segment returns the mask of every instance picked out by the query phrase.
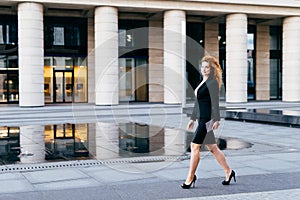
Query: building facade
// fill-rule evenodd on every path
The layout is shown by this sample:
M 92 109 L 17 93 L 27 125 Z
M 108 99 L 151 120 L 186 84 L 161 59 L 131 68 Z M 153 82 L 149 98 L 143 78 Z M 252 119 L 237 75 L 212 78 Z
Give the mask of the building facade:
M 54 103 L 93 103 L 97 105 L 114 105 L 124 102 L 158 102 L 183 105 L 194 98 L 193 91 L 199 80 L 199 61 L 203 55 L 209 54 L 217 57 L 220 61 L 223 71 L 224 86 L 221 96 L 226 102 L 238 103 L 253 100 L 265 100 L 300 101 L 300 13 L 300 2 L 296 0 L 279 0 L 271 5 L 269 1 L 263 0 L 248 1 L 236 0 L 225 2 L 218 0 L 130 0 L 93 0 L 89 1 L 77 0 L 64 1 L 56 0 L 45 1 L 41 0 L 30 1 L 4 0 L 0 2 L 0 104 L 15 103 L 22 107 L 31 107 Z

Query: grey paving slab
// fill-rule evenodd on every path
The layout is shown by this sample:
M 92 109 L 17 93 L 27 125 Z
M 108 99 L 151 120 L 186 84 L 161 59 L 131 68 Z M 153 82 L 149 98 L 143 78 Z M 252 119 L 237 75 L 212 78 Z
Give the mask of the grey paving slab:
M 29 192 L 23 193 L 19 192 L 21 193 L 5 193 L 7 194 L 0 193 L 0 200 L 41 200 L 45 199 L 45 195 L 44 197 L 43 193 L 37 192 Z
M 229 158 L 228 158 L 231 162 L 238 163 L 242 165 L 246 165 L 246 162 L 248 162 L 260 160 L 265 160 L 266 158 L 266 156 L 264 155 L 254 154 L 256 155 L 252 155 L 242 154 L 244 155 L 237 156 L 233 156 Z
M 28 180 L 29 181 L 34 184 L 41 183 L 58 181 L 75 180 L 87 178 L 90 178 L 85 174 L 83 173 L 79 170 L 75 168 L 61 168 L 59 169 L 54 169 L 41 171 L 25 172 L 22 173 Z
M 173 181 L 176 180 L 183 180 L 185 179 L 188 172 L 188 170 L 180 169 L 168 169 L 166 170 L 156 171 L 151 174 L 156 175 L 154 176 L 158 177 L 163 180 Z
M 280 153 L 270 154 L 266 154 L 265 157 L 270 158 L 272 158 L 280 160 L 289 161 L 296 162 L 300 162 L 300 152 L 291 152 L 287 153 Z
M 11 180 L 20 180 L 24 179 L 24 176 L 20 173 L 0 173 L 0 181 Z
M 235 171 L 238 177 L 239 176 L 252 175 L 267 174 L 271 174 L 271 172 L 269 171 L 258 168 L 245 166 L 245 167 L 234 168 L 233 166 L 233 168 Z
M 120 171 L 112 169 L 111 170 L 95 171 L 86 173 L 91 177 L 92 177 L 98 181 L 99 181 L 102 183 L 109 183 L 122 182 L 126 181 L 143 179 L 148 178 L 153 178 L 153 175 L 144 173 L 145 174 L 139 173 L 140 174 L 129 173 L 125 171 Z
M 297 165 L 290 162 L 277 160 L 275 159 L 265 159 L 263 160 L 255 160 L 248 162 L 247 163 L 248 166 L 257 168 L 265 170 L 272 172 L 276 172 L 283 171 L 289 169 L 293 169 L 299 167 Z
M 7 193 L 14 193 L 21 192 L 34 191 L 34 187 L 24 178 L 17 180 L 4 180 L 0 181 L 0 194 Z
M 34 184 L 35 191 L 36 190 L 59 190 L 72 189 L 88 187 L 92 187 L 100 185 L 100 183 L 94 179 L 92 178 L 85 178 L 74 181 L 76 180 L 62 181 L 56 181 L 52 182 L 40 183 Z
M 151 173 L 159 171 L 167 171 L 173 168 L 174 169 L 180 168 L 178 167 L 172 166 L 174 162 L 178 162 L 176 161 L 173 162 L 171 161 L 168 162 L 154 162 L 145 164 L 143 163 L 136 163 L 131 167 L 133 168 L 144 173 Z

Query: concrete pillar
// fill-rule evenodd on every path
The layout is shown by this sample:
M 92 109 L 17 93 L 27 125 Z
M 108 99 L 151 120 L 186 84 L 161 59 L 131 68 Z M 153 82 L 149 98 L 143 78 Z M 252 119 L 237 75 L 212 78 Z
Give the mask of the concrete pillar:
M 20 3 L 18 6 L 18 45 L 19 73 L 19 106 L 31 106 L 44 106 L 44 48 L 43 15 L 43 5 L 36 3 Z
M 300 17 L 288 17 L 283 20 L 283 46 L 282 51 L 283 49 L 282 56 L 283 56 L 282 61 L 282 97 L 283 101 L 289 101 L 287 102 L 296 101 L 300 101 L 300 86 L 299 88 L 300 82 L 300 56 L 299 58 L 300 52 Z
M 265 41 L 270 41 L 270 33 L 269 26 L 267 26 L 257 25 L 256 49 L 256 100 L 270 100 L 270 47 L 270 43 Z
M 205 23 L 205 43 L 205 55 L 210 55 L 216 57 L 218 60 L 219 58 L 219 42 L 218 38 L 219 34 L 219 25 L 218 23 L 214 23 L 209 22 Z
M 164 100 L 164 77 L 163 60 L 164 56 L 163 51 L 163 22 L 161 21 L 156 21 L 150 20 L 149 23 L 149 102 L 163 102 Z
M 247 102 L 247 41 L 247 14 L 231 14 L 226 17 L 226 102 Z
M 45 162 L 45 141 L 44 139 L 45 135 L 44 130 L 44 126 L 40 125 L 32 125 L 28 126 L 21 126 L 20 129 L 20 140 L 21 152 L 22 152 L 20 157 L 21 163 L 41 163 Z
M 95 40 L 94 23 L 94 19 L 92 18 L 88 18 L 88 56 L 87 60 L 88 68 L 88 103 L 95 103 L 95 61 Z
M 186 82 L 185 77 L 186 72 L 185 65 L 185 53 L 186 27 L 186 17 L 184 11 L 176 10 L 172 10 L 164 12 L 164 103 L 169 104 L 180 104 L 185 105 Z
M 114 105 L 119 103 L 119 80 L 118 53 L 118 12 L 117 8 L 111 7 L 97 7 L 95 10 L 95 75 L 95 105 Z

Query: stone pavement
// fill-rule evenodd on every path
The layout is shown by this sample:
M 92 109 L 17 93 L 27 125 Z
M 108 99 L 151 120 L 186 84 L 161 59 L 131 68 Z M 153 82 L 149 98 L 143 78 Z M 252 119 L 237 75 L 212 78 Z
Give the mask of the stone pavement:
M 1 166 L 0 179 L 0 199 L 132 199 L 265 199 L 298 199 L 300 194 L 300 149 L 299 145 L 300 137 L 300 129 L 296 128 L 235 121 L 222 120 L 221 125 L 216 135 L 220 137 L 237 139 L 232 142 L 244 141 L 253 144 L 250 148 L 223 150 L 228 162 L 237 174 L 237 182 L 227 186 L 220 185 L 224 177 L 224 173 L 211 154 L 205 150 L 201 154 L 201 160 L 197 173 L 196 187 L 188 190 L 181 189 L 180 185 L 184 180 L 188 171 L 189 163 L 188 159 L 177 158 L 150 160 L 139 158 L 135 160 L 101 161 L 92 160 L 86 161 L 73 161 L 56 163 L 22 164 L 22 170 L 16 168 L 20 165 Z M 153 108 L 152 114 L 146 114 L 142 108 L 130 117 L 131 121 L 184 129 L 189 118 L 176 111 L 176 107 L 169 108 L 158 105 L 165 115 L 159 115 L 159 111 Z M 40 120 L 35 119 L 34 123 L 45 123 L 42 113 L 38 113 Z M 89 116 L 80 118 L 76 121 L 95 120 Z M 69 119 L 63 115 L 70 115 L 61 111 L 61 119 Z M 24 118 L 18 123 L 31 123 Z M 10 116 L 16 115 L 19 109 L 15 108 L 15 113 Z M 96 121 L 107 119 L 105 118 L 96 118 Z M 50 113 L 44 113 L 44 117 L 48 117 Z M 118 110 L 118 116 L 124 117 Z M 54 111 L 61 108 L 53 107 Z M 4 118 L 0 122 L 5 123 Z M 9 123 L 17 123 L 16 120 Z M 12 169 L 6 171 L 2 169 Z M 50 106 L 43 111 L 47 110 Z

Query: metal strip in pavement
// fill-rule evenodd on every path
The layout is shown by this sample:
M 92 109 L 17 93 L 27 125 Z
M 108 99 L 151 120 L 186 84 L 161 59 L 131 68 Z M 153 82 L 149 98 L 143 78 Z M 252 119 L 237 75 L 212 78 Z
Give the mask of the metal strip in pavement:
M 142 163 L 155 162 L 180 161 L 185 160 L 189 158 L 189 156 L 184 155 L 178 156 L 180 155 L 171 155 L 169 156 L 156 156 L 140 157 L 122 158 L 118 159 L 98 160 L 92 160 L 94 159 L 86 160 L 79 160 L 55 162 L 35 163 L 30 164 L 26 163 L 22 164 L 18 164 L 0 165 L 0 175 L 1 173 L 10 172 L 8 173 L 15 172 L 35 171 L 51 169 L 77 167 L 95 166 L 98 165 L 116 164 L 133 163 Z

